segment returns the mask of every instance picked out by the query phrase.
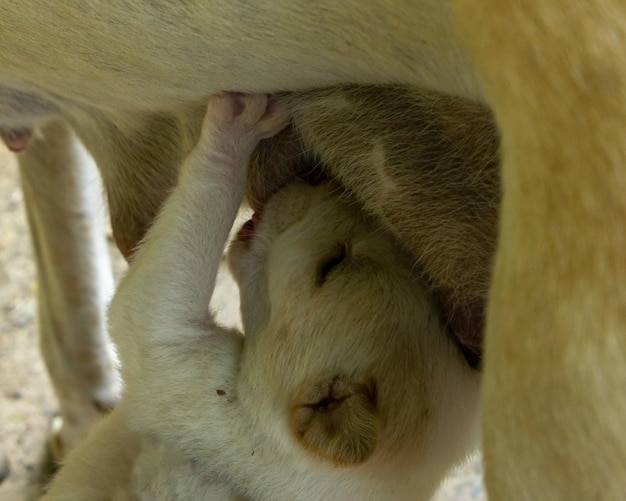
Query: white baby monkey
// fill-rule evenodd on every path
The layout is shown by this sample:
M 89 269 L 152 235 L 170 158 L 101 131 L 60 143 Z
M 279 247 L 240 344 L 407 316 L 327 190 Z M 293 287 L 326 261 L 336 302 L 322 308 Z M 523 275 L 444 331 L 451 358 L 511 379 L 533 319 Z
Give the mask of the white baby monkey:
M 240 287 L 242 317 L 246 337 L 216 325 L 208 309 L 223 251 L 243 195 L 250 156 L 260 140 L 278 132 L 287 122 L 279 106 L 264 95 L 222 94 L 211 98 L 200 140 L 182 166 L 179 181 L 138 252 L 111 305 L 109 315 L 111 333 L 121 356 L 124 387 L 121 403 L 69 457 L 45 500 L 151 499 L 184 500 L 243 498 L 253 500 L 429 500 L 448 470 L 474 450 L 478 433 L 478 378 L 445 333 L 430 293 L 411 256 L 349 200 L 328 185 L 290 184 L 270 199 L 265 208 L 243 227 L 228 253 L 230 266 Z

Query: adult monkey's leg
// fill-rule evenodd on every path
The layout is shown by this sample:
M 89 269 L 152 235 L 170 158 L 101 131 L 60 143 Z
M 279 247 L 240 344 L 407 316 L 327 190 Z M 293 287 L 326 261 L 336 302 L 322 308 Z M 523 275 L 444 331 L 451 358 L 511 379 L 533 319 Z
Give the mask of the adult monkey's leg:
M 42 127 L 40 136 L 35 139 L 27 150 L 18 156 L 21 179 L 37 267 L 40 337 L 41 349 L 59 402 L 62 425 L 52 442 L 54 456 L 58 459 L 84 435 L 93 421 L 118 400 L 119 385 L 105 324 L 105 307 L 114 289 L 111 266 L 106 245 L 102 215 L 103 203 L 95 165 L 72 131 L 64 122 L 56 120 Z
M 500 240 L 488 314 L 483 399 L 486 481 L 490 497 L 495 500 L 580 499 L 622 500 L 626 489 L 626 436 L 621 425 L 626 417 L 626 231 L 626 67 L 622 62 L 626 39 L 626 4 L 620 0 L 593 2 L 578 0 L 503 2 L 499 0 L 457 0 L 457 20 L 473 57 L 488 103 L 492 106 L 502 135 L 503 159 L 503 197 Z

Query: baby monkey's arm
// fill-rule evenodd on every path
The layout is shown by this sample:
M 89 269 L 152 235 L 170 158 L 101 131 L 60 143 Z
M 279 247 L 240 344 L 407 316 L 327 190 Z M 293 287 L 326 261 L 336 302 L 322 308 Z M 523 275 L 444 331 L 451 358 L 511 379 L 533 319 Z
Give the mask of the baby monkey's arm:
M 137 253 L 135 258 L 113 301 L 110 312 L 112 336 L 121 346 L 121 356 L 137 357 L 137 336 L 144 338 L 138 344 L 180 342 L 187 326 L 210 328 L 212 322 L 208 311 L 223 250 L 243 196 L 250 155 L 260 140 L 276 133 L 284 126 L 284 118 L 266 95 L 227 93 L 211 97 L 198 143 L 187 157 L 181 168 L 178 184 L 165 204 Z M 131 360 L 132 365 L 141 360 Z
M 283 117 L 265 95 L 222 94 L 211 98 L 198 143 L 182 164 L 178 183 L 147 235 L 114 298 L 109 312 L 111 334 L 119 347 L 124 385 L 122 404 L 129 427 L 172 444 L 185 456 L 202 462 L 205 475 L 214 468 L 221 472 L 253 447 L 254 438 L 242 415 L 236 396 L 239 363 L 243 342 L 241 336 L 214 325 L 208 309 L 224 247 L 243 196 L 250 155 L 260 140 L 277 132 L 283 125 Z
M 249 159 L 253 150 L 261 139 L 272 135 L 282 128 L 282 118 L 268 106 L 268 96 L 258 94 L 242 95 L 227 93 L 210 98 L 199 142 L 186 159 L 181 168 L 178 185 L 167 201 L 145 239 L 118 294 L 132 296 L 132 301 L 162 327 L 167 324 L 174 326 L 191 322 L 204 323 L 207 319 L 207 307 L 213 293 L 215 279 L 225 244 L 243 196 Z

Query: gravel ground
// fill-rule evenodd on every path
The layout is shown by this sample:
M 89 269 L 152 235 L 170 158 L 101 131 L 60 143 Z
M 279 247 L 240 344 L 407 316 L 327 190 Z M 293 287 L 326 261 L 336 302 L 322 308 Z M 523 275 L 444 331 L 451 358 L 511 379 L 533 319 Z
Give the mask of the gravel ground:
M 56 408 L 55 398 L 38 351 L 35 292 L 37 286 L 34 273 L 30 243 L 15 161 L 12 155 L 0 146 L 0 478 L 3 477 L 3 456 L 9 460 L 10 471 L 4 481 L 0 480 L 0 501 L 15 501 L 35 499 L 49 470 L 45 445 L 49 425 Z M 465 500 L 485 500 L 481 479 L 480 460 L 476 459 L 453 473 L 438 496 L 438 501 Z M 230 324 L 238 317 L 236 289 L 226 272 L 221 274 L 219 286 L 219 293 L 214 305 L 223 320 Z M 116 251 L 112 250 L 118 271 L 125 266 Z

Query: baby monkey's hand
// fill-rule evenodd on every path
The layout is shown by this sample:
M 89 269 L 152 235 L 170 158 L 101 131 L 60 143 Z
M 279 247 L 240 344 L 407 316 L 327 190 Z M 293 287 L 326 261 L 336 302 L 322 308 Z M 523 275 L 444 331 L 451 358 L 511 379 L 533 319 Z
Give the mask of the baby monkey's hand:
M 284 128 L 287 122 L 286 114 L 280 107 L 277 102 L 273 101 L 265 94 L 243 94 L 226 92 L 210 97 L 199 143 L 206 142 L 215 153 L 220 154 L 239 160 L 245 158 L 246 162 L 259 141 L 274 135 Z

